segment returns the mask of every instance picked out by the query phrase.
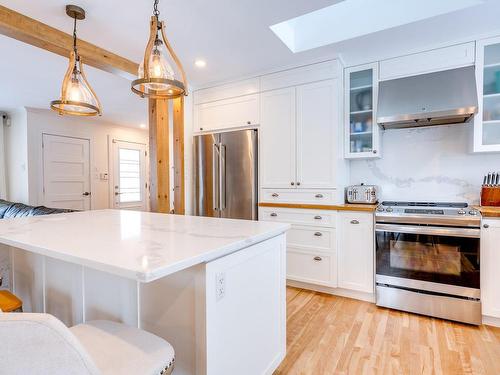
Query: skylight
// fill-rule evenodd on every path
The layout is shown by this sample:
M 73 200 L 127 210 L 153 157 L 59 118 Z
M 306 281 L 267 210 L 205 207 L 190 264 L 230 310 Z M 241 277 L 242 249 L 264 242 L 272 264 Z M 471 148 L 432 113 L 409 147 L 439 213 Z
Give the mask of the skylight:
M 410 23 L 474 6 L 482 4 L 485 0 L 371 0 L 345 0 L 338 3 L 274 25 L 270 26 L 271 30 L 283 41 L 291 51 L 295 53 L 350 39 Z

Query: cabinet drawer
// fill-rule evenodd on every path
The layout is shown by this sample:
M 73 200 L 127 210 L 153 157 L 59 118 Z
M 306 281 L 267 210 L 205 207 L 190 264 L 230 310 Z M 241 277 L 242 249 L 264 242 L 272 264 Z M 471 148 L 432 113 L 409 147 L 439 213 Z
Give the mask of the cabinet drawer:
M 262 207 L 259 210 L 259 221 L 271 221 L 284 222 L 292 224 L 307 225 L 312 225 L 322 227 L 329 227 L 334 228 L 336 221 L 336 211 L 313 210 L 280 208 Z
M 327 255 L 320 253 L 316 254 L 294 250 L 287 250 L 287 278 L 292 280 L 336 287 L 336 277 L 334 257 L 331 255 Z
M 316 204 L 335 204 L 336 190 L 324 190 L 302 189 L 261 189 L 261 201 L 264 202 L 289 203 Z
M 318 228 L 307 226 L 293 226 L 287 233 L 287 246 L 303 248 L 309 248 L 311 247 L 323 251 L 330 252 L 335 250 L 335 234 L 334 230 L 327 228 Z

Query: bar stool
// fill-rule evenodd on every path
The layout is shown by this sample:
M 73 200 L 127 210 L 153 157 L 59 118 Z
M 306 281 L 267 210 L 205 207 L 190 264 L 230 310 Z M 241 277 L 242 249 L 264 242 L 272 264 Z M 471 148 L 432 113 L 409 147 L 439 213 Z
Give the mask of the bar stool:
M 140 329 L 109 321 L 92 321 L 69 328 L 52 315 L 27 313 L 0 313 L 0 360 L 1 366 L 0 373 L 7 374 L 96 375 L 121 375 L 125 374 L 156 375 L 170 375 L 174 367 L 174 349 L 168 342 L 159 337 Z
M 22 312 L 22 301 L 17 297 L 10 292 L 6 290 L 0 290 L 0 311 L 7 312 Z M 2 284 L 2 277 L 0 277 L 0 287 Z

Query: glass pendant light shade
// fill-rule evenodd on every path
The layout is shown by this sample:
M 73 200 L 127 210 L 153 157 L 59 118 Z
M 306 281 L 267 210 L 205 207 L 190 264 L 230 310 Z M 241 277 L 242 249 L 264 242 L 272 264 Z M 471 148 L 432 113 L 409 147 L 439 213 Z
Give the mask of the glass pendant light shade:
M 55 100 L 50 103 L 50 107 L 61 115 L 65 114 L 79 116 L 90 116 L 101 115 L 101 106 L 99 100 L 87 80 L 85 75 L 81 57 L 79 57 L 76 46 L 76 19 L 84 19 L 85 15 L 83 9 L 75 6 L 68 6 L 67 11 L 68 15 L 75 19 L 74 35 L 74 47 L 70 54 L 69 65 L 63 80 L 61 91 L 61 96 L 59 100 Z
M 80 116 L 90 116 L 101 115 L 101 108 L 99 100 L 90 86 L 85 76 L 80 58 L 77 62 L 73 51 L 70 60 L 70 64 L 63 81 L 61 92 L 61 100 L 56 100 L 51 102 L 51 108 L 62 115 L 64 114 Z
M 157 2 L 155 2 L 155 15 L 151 16 L 150 33 L 149 40 L 144 54 L 144 58 L 139 67 L 138 74 L 138 79 L 134 80 L 131 87 L 132 91 L 143 98 L 146 97 L 160 99 L 171 99 L 186 95 L 187 82 L 183 68 L 166 37 L 164 22 L 158 20 Z

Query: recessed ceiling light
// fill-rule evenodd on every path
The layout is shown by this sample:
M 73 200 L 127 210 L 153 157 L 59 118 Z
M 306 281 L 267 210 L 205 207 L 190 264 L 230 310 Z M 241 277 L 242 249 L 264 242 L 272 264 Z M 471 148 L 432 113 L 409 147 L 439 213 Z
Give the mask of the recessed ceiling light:
M 204 60 L 199 59 L 195 61 L 195 66 L 201 68 L 207 67 L 206 66 L 206 61 Z
M 139 126 L 141 127 L 139 128 L 145 129 L 147 127 L 145 123 L 141 123 Z

